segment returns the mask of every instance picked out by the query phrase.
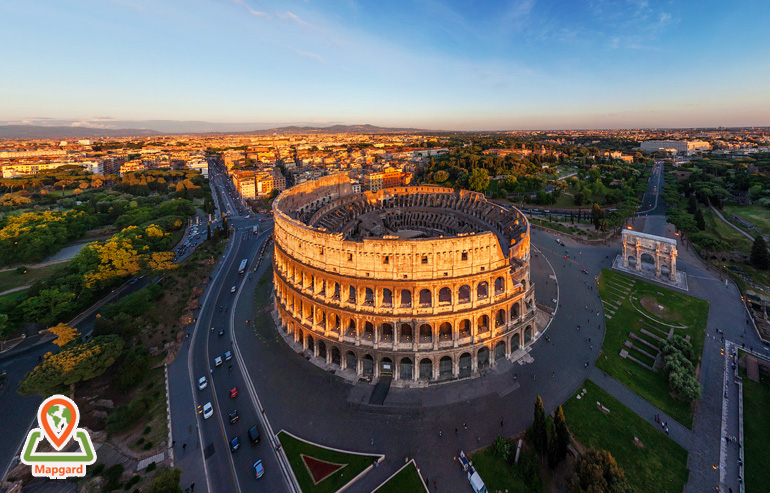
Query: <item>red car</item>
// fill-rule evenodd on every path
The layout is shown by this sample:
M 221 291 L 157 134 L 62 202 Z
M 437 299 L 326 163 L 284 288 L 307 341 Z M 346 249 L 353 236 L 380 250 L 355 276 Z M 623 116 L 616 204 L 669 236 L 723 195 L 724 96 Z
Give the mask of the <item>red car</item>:
M 237 387 L 233 387 L 230 391 L 230 398 L 235 398 L 239 393 Z

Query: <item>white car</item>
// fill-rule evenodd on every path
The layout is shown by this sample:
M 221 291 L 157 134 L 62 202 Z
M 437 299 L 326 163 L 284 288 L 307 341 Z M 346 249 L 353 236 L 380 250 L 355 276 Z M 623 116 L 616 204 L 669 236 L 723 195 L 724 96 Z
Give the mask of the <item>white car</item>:
M 231 293 L 235 293 L 237 288 L 235 287 L 237 286 L 232 286 L 230 291 Z
M 198 382 L 198 386 L 199 390 L 202 390 L 206 388 L 207 386 L 207 378 L 204 376 L 200 378 Z
M 211 402 L 207 402 L 203 407 L 203 415 L 204 419 L 206 419 L 210 418 L 213 414 L 213 408 Z
M 223 362 L 221 356 L 217 356 L 214 361 L 215 362 L 215 366 L 221 366 Z

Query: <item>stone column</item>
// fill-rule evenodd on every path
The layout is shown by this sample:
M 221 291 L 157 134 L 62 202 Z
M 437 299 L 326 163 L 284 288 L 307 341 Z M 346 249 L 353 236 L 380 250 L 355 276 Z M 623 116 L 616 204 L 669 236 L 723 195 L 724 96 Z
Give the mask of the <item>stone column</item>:
M 459 376 L 459 358 L 456 358 L 453 354 L 452 361 L 452 374 L 455 379 Z
M 670 254 L 670 265 L 669 280 L 676 282 L 677 278 L 676 273 L 676 266 L 677 250 L 674 248 L 672 248 Z
M 414 354 L 414 361 L 412 371 L 412 380 L 416 382 L 417 381 L 419 380 L 419 375 L 420 371 L 418 358 Z
M 628 268 L 629 267 L 628 256 L 628 246 L 627 241 L 625 237 L 625 235 L 623 235 L 622 251 L 623 259 L 623 264 L 622 264 L 624 268 Z
M 471 354 L 471 373 L 474 375 L 478 373 L 478 351 L 475 351 L 475 352 Z
M 393 380 L 399 380 L 400 376 L 400 364 L 398 361 L 394 361 L 393 366 Z
M 635 267 L 637 272 L 642 270 L 641 254 L 642 256 L 641 250 L 641 246 L 637 243 L 635 253 L 636 265 Z

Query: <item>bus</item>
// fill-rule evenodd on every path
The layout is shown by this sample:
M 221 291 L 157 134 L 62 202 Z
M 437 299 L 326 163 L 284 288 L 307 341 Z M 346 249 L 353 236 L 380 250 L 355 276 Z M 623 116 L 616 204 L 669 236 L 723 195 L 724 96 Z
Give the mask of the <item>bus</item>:
M 240 264 L 238 272 L 240 275 L 244 275 L 248 261 L 247 259 L 243 259 Z

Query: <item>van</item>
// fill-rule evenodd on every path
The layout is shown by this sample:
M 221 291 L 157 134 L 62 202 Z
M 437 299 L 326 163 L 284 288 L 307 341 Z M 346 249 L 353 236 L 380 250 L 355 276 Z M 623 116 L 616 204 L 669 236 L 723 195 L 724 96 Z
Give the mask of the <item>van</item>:
M 248 433 L 251 445 L 253 446 L 257 444 L 261 439 L 261 436 L 256 426 L 254 426 L 249 429 Z

